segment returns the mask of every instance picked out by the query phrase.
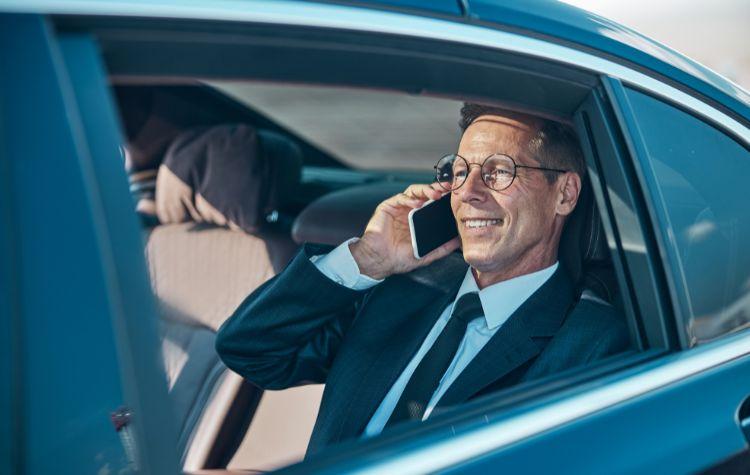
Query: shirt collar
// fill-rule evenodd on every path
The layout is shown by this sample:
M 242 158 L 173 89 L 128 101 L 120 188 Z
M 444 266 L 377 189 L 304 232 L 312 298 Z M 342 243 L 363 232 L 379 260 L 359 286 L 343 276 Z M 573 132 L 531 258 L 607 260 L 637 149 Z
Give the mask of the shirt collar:
M 479 290 L 470 266 L 466 274 L 457 294 L 455 302 L 463 295 L 470 292 L 478 292 L 484 313 L 487 327 L 491 330 L 500 326 L 537 290 L 552 276 L 559 266 L 559 261 L 544 269 L 528 274 L 523 275 L 491 285 L 481 290 Z

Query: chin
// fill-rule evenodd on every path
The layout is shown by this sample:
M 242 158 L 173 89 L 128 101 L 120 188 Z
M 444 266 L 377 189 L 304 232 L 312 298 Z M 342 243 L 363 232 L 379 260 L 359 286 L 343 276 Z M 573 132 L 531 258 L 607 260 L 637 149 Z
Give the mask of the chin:
M 463 253 L 464 260 L 473 268 L 481 272 L 492 268 L 495 263 L 497 262 L 498 258 L 492 254 L 486 249 L 482 249 L 475 246 L 475 247 L 464 248 Z

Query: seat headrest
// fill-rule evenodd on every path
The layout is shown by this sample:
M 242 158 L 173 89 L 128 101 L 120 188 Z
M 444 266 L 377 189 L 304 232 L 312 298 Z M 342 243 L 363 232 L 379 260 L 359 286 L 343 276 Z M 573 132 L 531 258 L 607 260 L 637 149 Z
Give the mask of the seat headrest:
M 616 291 L 617 285 L 606 240 L 604 233 L 598 208 L 595 203 L 590 183 L 584 180 L 581 192 L 576 208 L 567 221 L 561 237 L 558 254 L 561 263 L 568 272 L 574 282 L 578 282 L 578 291 L 581 292 L 585 289 L 591 290 L 599 297 L 607 301 L 611 302 Z
M 396 182 L 385 182 L 351 187 L 324 195 L 311 203 L 297 217 L 292 228 L 292 238 L 299 244 L 306 242 L 310 242 L 333 245 L 337 245 L 349 238 L 361 236 L 369 220 L 378 204 L 387 198 L 405 190 L 408 184 Z
M 291 196 L 300 179 L 302 159 L 300 148 L 290 140 L 279 134 L 267 131 L 257 131 L 252 126 L 244 124 L 230 124 L 210 127 L 198 127 L 183 132 L 172 142 L 159 169 L 156 182 L 156 212 L 161 223 L 177 223 L 187 221 L 206 222 L 241 230 L 250 233 L 256 233 L 264 226 L 266 215 L 285 206 L 284 197 Z

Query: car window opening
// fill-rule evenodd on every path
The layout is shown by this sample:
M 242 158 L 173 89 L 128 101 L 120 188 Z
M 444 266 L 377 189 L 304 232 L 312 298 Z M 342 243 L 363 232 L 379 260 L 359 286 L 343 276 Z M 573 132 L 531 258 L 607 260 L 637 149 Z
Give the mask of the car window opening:
M 240 401 L 241 421 L 220 421 L 216 430 L 222 436 L 208 445 L 223 447 L 211 455 L 218 463 L 237 468 L 269 469 L 302 459 L 324 387 L 317 385 L 264 392 L 225 368 L 213 350 L 215 331 L 250 292 L 284 269 L 302 242 L 336 245 L 362 232 L 378 202 L 402 191 L 409 183 L 430 177 L 429 168 L 439 150 L 455 149 L 461 134 L 457 124 L 461 101 L 410 97 L 404 107 L 417 104 L 400 124 L 392 107 L 405 96 L 300 86 L 219 82 L 176 86 L 120 85 L 114 86 L 127 138 L 125 163 L 146 237 L 146 253 L 153 290 L 160 304 L 164 359 L 170 388 L 178 417 L 182 422 L 180 444 L 186 469 L 197 469 L 206 464 L 190 450 L 216 414 L 214 408 Z M 574 277 L 576 299 L 609 306 L 620 305 L 619 287 L 589 181 L 585 181 L 576 211 L 569 219 L 560 244 L 560 263 Z M 228 163 L 212 162 L 222 150 L 235 150 L 251 159 Z M 429 116 L 417 134 L 400 134 L 413 116 Z M 350 113 L 367 107 L 367 116 L 351 118 Z M 351 128 L 367 129 L 367 134 L 351 135 Z M 448 260 L 462 262 L 460 253 L 454 253 Z M 294 431 L 285 430 L 293 418 Z M 297 100 L 308 95 L 308 101 L 298 104 Z

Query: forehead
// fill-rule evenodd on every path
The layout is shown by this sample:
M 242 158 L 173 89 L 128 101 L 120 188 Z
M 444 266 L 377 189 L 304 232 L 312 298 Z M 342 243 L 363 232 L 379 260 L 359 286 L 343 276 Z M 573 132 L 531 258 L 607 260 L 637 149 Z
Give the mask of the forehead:
M 458 153 L 470 160 L 480 160 L 494 153 L 502 153 L 521 158 L 520 155 L 525 154 L 526 146 L 538 127 L 537 123 L 533 118 L 524 116 L 519 117 L 486 115 L 477 118 L 465 131 L 460 143 Z

